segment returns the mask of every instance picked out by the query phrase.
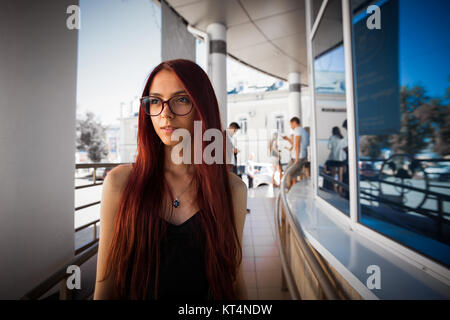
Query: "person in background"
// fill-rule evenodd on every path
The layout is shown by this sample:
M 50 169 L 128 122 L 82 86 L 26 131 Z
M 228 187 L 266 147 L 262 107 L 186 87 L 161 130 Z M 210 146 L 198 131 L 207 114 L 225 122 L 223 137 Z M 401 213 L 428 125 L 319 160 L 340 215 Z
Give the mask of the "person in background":
M 344 157 L 342 171 L 343 169 L 342 180 L 341 180 L 344 184 L 348 185 L 349 181 L 348 172 L 348 144 L 347 123 L 347 119 L 345 119 L 342 125 L 342 126 L 345 130 L 345 134 L 343 134 L 343 138 L 340 143 L 340 147 L 342 151 L 343 151 L 345 155 Z M 341 187 L 340 192 L 343 197 L 348 198 L 348 189 L 345 189 Z
M 234 136 L 236 133 L 240 128 L 239 124 L 235 122 L 231 122 L 228 127 L 227 132 L 227 140 L 226 138 L 227 145 L 226 149 L 227 157 L 227 162 L 231 168 L 231 171 L 242 179 L 242 174 L 238 171 L 237 160 L 237 154 L 239 151 L 237 147 L 236 146 L 236 140 Z M 250 214 L 251 210 L 247 208 L 246 212 Z
M 300 119 L 297 117 L 292 117 L 290 121 L 292 132 L 291 137 L 284 136 L 283 138 L 291 143 L 291 159 L 287 165 L 286 170 L 292 166 L 294 167 L 290 174 L 287 176 L 288 190 L 297 182 L 297 177 L 301 174 L 302 166 L 306 162 L 307 156 L 307 149 L 309 142 L 309 137 L 305 129 L 300 126 Z
M 275 174 L 278 169 L 280 180 L 279 179 L 280 182 L 282 177 L 281 156 L 280 151 L 278 147 L 278 133 L 274 132 L 272 136 L 272 138 L 269 144 L 269 151 L 271 162 L 273 166 L 272 184 L 276 187 L 279 187 L 279 185 L 275 183 Z
M 227 150 L 226 148 L 227 156 L 227 160 L 232 172 L 241 177 L 242 176 L 238 173 L 237 166 L 237 154 L 239 151 L 236 147 L 236 143 L 234 135 L 236 134 L 236 133 L 240 128 L 240 126 L 235 122 L 233 122 L 229 124 L 227 131 Z
M 302 176 L 301 174 L 302 179 L 309 179 L 310 177 L 310 154 L 309 149 L 310 145 L 309 141 L 310 133 L 310 127 L 304 127 L 305 130 L 307 135 L 307 151 L 306 153 L 307 157 L 302 170 Z
M 343 149 L 343 142 L 342 144 L 343 137 L 338 127 L 332 127 L 332 134 L 328 141 L 328 149 L 330 149 L 330 153 L 324 167 L 325 172 L 329 175 L 334 178 L 337 172 L 339 173 L 338 177 L 340 182 L 344 181 L 343 180 L 344 161 L 346 157 L 345 153 Z M 334 189 L 337 193 L 339 187 L 334 183 Z
M 247 162 L 245 172 L 248 178 L 249 185 L 248 188 L 253 188 L 253 181 L 255 173 L 259 171 L 256 169 L 255 168 L 253 158 L 254 160 L 254 155 L 255 154 L 251 153 L 249 154 L 249 158 Z
M 348 163 L 348 139 L 347 134 L 345 134 L 345 136 L 343 136 L 343 140 L 341 142 L 341 147 L 344 152 L 345 152 L 346 156 L 346 160 Z M 342 126 L 345 130 L 346 133 L 347 133 L 347 120 L 345 119 L 342 125 Z

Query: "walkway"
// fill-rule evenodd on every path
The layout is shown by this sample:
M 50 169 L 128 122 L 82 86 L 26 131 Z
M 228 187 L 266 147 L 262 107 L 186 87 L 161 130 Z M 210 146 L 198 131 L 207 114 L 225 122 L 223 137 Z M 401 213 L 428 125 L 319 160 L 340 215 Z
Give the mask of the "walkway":
M 244 229 L 243 244 L 243 271 L 248 293 L 248 298 L 253 300 L 290 300 L 291 298 L 288 291 L 281 291 L 281 265 L 279 253 L 275 237 L 274 220 L 275 196 L 279 189 L 274 190 L 270 187 L 263 186 L 256 189 L 250 189 L 248 193 L 248 208 L 252 211 L 247 216 Z

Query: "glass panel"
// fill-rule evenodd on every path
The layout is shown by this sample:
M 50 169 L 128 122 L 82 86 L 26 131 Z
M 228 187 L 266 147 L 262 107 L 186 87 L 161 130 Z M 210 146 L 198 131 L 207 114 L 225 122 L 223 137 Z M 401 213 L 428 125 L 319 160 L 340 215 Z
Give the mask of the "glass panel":
M 380 29 L 369 29 L 367 21 L 376 25 L 376 13 L 370 14 L 369 18 L 363 9 L 353 14 L 355 94 L 358 119 L 360 212 L 359 222 L 445 265 L 450 265 L 450 145 L 449 137 L 450 127 L 449 89 L 450 63 L 448 57 L 450 42 L 448 35 L 450 24 L 447 14 L 450 10 L 450 2 L 446 1 L 394 0 L 376 2 L 380 9 Z
M 345 122 L 346 118 L 345 73 L 345 64 L 343 44 L 341 0 L 330 0 L 326 8 L 324 14 L 312 43 L 314 59 L 315 93 L 316 104 L 315 108 L 316 116 L 317 150 L 318 170 L 319 174 L 318 181 L 318 195 L 349 216 L 349 200 L 347 148 L 348 141 Z

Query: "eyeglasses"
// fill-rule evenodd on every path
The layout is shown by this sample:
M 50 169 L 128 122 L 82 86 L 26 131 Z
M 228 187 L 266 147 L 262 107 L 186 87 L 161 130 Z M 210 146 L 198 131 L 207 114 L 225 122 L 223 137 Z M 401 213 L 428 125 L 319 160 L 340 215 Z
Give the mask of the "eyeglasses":
M 176 115 L 181 116 L 187 115 L 192 110 L 193 104 L 190 99 L 187 95 L 176 95 L 165 101 L 155 96 L 147 96 L 140 98 L 141 107 L 143 111 L 147 114 L 151 116 L 157 116 L 161 114 L 164 108 L 164 104 L 167 103 L 171 112 Z

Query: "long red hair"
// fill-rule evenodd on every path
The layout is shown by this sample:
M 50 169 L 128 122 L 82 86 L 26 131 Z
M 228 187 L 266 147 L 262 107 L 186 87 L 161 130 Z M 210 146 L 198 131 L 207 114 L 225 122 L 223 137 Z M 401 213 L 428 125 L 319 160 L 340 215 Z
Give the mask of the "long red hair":
M 120 299 L 148 299 L 151 280 L 155 281 L 154 296 L 157 300 L 159 264 L 159 246 L 166 227 L 160 217 L 164 209 L 162 201 L 164 192 L 169 192 L 164 174 L 164 146 L 154 129 L 151 119 L 143 110 L 139 110 L 139 117 L 136 159 L 121 197 L 114 233 L 108 257 L 105 276 L 113 275 L 115 296 Z M 194 62 L 182 59 L 178 59 L 163 62 L 154 69 L 149 76 L 142 95 L 147 96 L 153 79 L 160 70 L 164 69 L 174 72 L 193 102 L 196 113 L 195 120 L 202 120 L 202 137 L 206 129 L 215 128 L 222 132 L 223 144 L 223 164 L 213 163 L 194 164 L 195 170 L 194 180 L 197 187 L 197 203 L 199 207 L 199 221 L 205 235 L 205 266 L 211 294 L 214 300 L 226 300 L 237 299 L 233 284 L 236 279 L 236 273 L 242 259 L 242 250 L 237 233 L 227 166 L 225 162 L 225 132 L 222 127 L 218 104 L 213 88 L 206 73 Z M 202 155 L 206 144 L 203 140 L 202 145 Z

